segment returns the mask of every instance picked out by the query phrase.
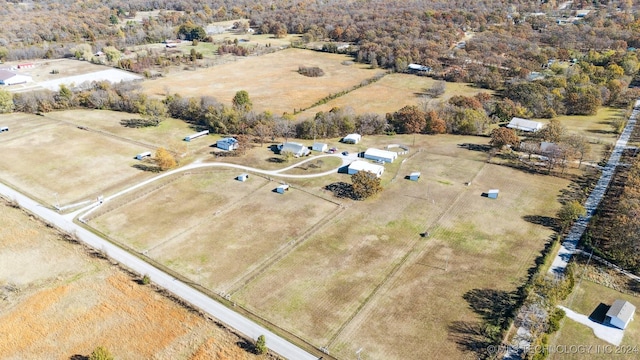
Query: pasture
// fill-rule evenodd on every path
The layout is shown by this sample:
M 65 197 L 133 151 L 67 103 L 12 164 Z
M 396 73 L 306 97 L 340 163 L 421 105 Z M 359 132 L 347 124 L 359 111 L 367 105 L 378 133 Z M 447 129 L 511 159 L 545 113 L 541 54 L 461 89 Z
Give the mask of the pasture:
M 326 112 L 335 107 L 345 108 L 350 106 L 356 114 L 369 113 L 374 113 L 382 115 L 399 110 L 406 105 L 421 105 L 425 100 L 426 91 L 434 85 L 437 81 L 429 77 L 425 77 L 408 74 L 394 73 L 385 76 L 381 79 L 321 105 L 309 109 L 297 114 L 297 118 L 312 118 L 320 111 Z M 447 100 L 455 95 L 473 96 L 480 92 L 490 92 L 487 90 L 475 88 L 468 84 L 447 82 L 445 86 L 445 93 L 440 97 L 428 100 L 430 107 Z
M 550 346 L 558 346 L 562 349 L 574 345 L 594 346 L 588 354 L 567 354 L 557 353 L 549 355 L 549 359 L 637 359 L 640 352 L 640 324 L 637 319 L 637 309 L 635 319 L 630 323 L 625 331 L 620 349 L 596 337 L 590 328 L 573 320 L 566 318 L 562 321 L 560 329 L 555 335 L 551 337 Z M 589 316 L 597 308 L 600 303 L 610 305 L 617 299 L 622 299 L 630 302 L 637 307 L 640 305 L 640 297 L 629 295 L 587 280 L 583 280 L 574 289 L 572 294 L 561 304 L 574 311 Z M 600 346 L 601 349 L 608 345 L 613 353 L 596 352 L 596 346 Z M 616 350 L 628 350 L 621 353 L 615 353 Z M 634 348 L 638 350 L 634 352 L 627 351 Z
M 80 201 L 94 199 L 99 195 L 106 195 L 115 190 L 146 178 L 151 175 L 133 167 L 137 162 L 133 157 L 141 151 L 141 146 L 122 140 L 79 128 L 71 124 L 58 121 L 51 118 L 27 114 L 17 113 L 0 115 L 0 122 L 12 130 L 1 135 L 0 151 L 8 156 L 0 157 L 1 179 L 36 198 L 53 205 L 58 201 L 62 206 Z
M 98 346 L 105 346 L 118 359 L 144 358 L 151 359 L 198 359 L 227 358 L 247 360 L 261 358 L 246 351 L 237 345 L 245 340 L 176 303 L 149 286 L 142 286 L 127 274 L 108 262 L 88 255 L 81 246 L 67 241 L 60 234 L 21 211 L 10 207 L 0 200 L 0 215 L 3 225 L 0 229 L 0 336 L 0 359 L 60 359 L 85 358 Z
M 265 260 L 281 251 L 285 251 L 311 228 L 337 209 L 336 204 L 294 189 L 283 195 L 275 193 L 273 189 L 280 184 L 252 174 L 247 182 L 240 182 L 234 179 L 241 171 L 222 168 L 195 171 L 190 174 L 181 176 L 141 196 L 123 200 L 101 214 L 96 214 L 89 224 L 113 238 L 128 245 L 188 277 L 207 288 L 225 292 L 237 281 L 253 271 Z
M 222 103 L 230 106 L 236 91 L 247 90 L 256 111 L 268 110 L 276 114 L 293 113 L 294 109 L 307 107 L 329 94 L 347 90 L 382 72 L 382 70 L 372 70 L 362 64 L 343 65 L 342 62 L 351 59 L 345 55 L 322 53 L 299 49 L 287 49 L 258 57 L 239 57 L 233 62 L 195 71 L 186 71 L 172 72 L 161 78 L 145 81 L 142 86 L 145 92 L 152 96 L 163 97 L 167 93 L 178 93 L 186 97 L 212 96 Z M 317 66 L 324 70 L 325 76 L 313 78 L 304 76 L 297 72 L 299 66 Z

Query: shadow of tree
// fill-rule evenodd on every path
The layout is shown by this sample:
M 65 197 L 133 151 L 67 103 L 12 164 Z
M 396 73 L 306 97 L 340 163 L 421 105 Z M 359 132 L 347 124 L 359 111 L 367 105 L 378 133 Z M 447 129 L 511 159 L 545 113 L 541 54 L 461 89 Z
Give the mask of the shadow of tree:
M 536 215 L 526 215 L 522 217 L 525 221 L 535 224 L 544 226 L 556 232 L 560 232 L 560 225 L 557 219 L 552 217 Z
M 490 151 L 492 147 L 489 145 L 480 144 L 462 143 L 463 144 L 458 144 L 458 147 L 465 148 L 469 150 L 475 151 L 486 152 Z
M 448 326 L 449 338 L 455 342 L 459 346 L 461 350 L 473 352 L 476 357 L 482 359 L 488 358 L 492 355 L 492 352 L 488 351 L 489 347 L 495 343 L 491 337 L 487 336 L 484 325 L 480 322 L 475 322 L 455 321 Z
M 70 356 L 69 360 L 89 360 L 89 357 L 87 356 L 77 354 Z
M 335 197 L 341 198 L 345 198 L 354 200 L 358 200 L 357 199 L 353 190 L 353 185 L 348 183 L 342 182 L 337 182 L 326 185 L 324 189 L 329 191 L 333 193 Z
M 472 310 L 482 317 L 487 324 L 502 327 L 512 318 L 516 303 L 517 303 L 515 294 L 501 290 L 491 289 L 472 289 L 462 296 L 468 303 Z
M 137 163 L 139 164 L 135 164 L 131 167 L 138 169 L 139 170 L 156 173 L 161 172 L 160 167 L 156 166 L 158 165 L 153 164 Z
M 286 161 L 287 160 L 283 158 L 271 157 L 267 159 L 268 162 L 277 163 L 285 163 Z

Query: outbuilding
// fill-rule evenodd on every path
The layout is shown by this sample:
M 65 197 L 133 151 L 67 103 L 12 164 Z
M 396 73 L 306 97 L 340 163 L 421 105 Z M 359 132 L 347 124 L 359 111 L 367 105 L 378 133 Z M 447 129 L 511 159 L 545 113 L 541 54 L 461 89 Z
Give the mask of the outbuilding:
M 490 189 L 487 194 L 487 197 L 492 199 L 496 199 L 498 198 L 499 190 L 497 189 Z
M 526 132 L 536 132 L 542 129 L 543 125 L 542 123 L 530 120 L 517 117 L 513 117 L 507 126 L 509 128 Z
M 299 157 L 306 156 L 310 154 L 310 151 L 307 146 L 304 146 L 303 144 L 292 142 L 287 142 L 280 145 L 278 146 L 280 154 L 282 154 L 286 152 L 288 152 L 292 153 L 295 157 Z
M 361 140 L 361 136 L 362 135 L 353 133 L 354 134 L 350 134 L 344 137 L 342 140 L 343 143 L 354 144 L 358 144 Z
M 245 173 L 239 175 L 235 178 L 239 181 L 244 182 L 248 180 L 249 176 L 249 174 Z
M 0 127 L 0 132 L 8 132 L 9 130 L 9 128 L 7 127 Z
M 396 152 L 372 148 L 368 148 L 364 154 L 364 158 L 376 161 L 391 163 L 396 159 L 398 155 Z
M 285 184 L 281 185 L 280 185 L 276 188 L 276 192 L 282 194 L 289 190 L 289 185 Z
M 312 145 L 312 150 L 314 151 L 323 152 L 327 152 L 328 150 L 328 145 L 325 143 L 321 143 L 317 142 Z
M 205 130 L 188 136 L 184 138 L 184 141 L 190 141 L 196 138 L 208 135 L 209 134 L 209 130 Z
M 348 167 L 348 174 L 352 175 L 361 171 L 365 171 L 370 172 L 374 174 L 378 177 L 382 176 L 384 172 L 384 167 L 380 165 L 373 164 L 366 161 L 356 160 L 351 163 Z
M 409 179 L 412 181 L 418 181 L 421 175 L 421 173 L 419 172 L 413 172 L 409 175 Z
M 238 142 L 235 138 L 229 137 L 218 140 L 216 143 L 216 147 L 220 149 L 229 151 L 236 150 L 238 147 Z
M 618 299 L 612 305 L 606 314 L 605 321 L 611 325 L 624 330 L 633 319 L 634 315 L 636 309 L 634 305 L 627 301 L 622 300 Z
M 0 85 L 12 85 L 21 84 L 25 83 L 32 82 L 31 76 L 18 74 L 12 72 L 7 70 L 0 70 Z
M 152 153 L 150 152 L 144 152 L 137 154 L 135 158 L 138 160 L 141 160 L 147 157 L 151 157 L 152 155 Z

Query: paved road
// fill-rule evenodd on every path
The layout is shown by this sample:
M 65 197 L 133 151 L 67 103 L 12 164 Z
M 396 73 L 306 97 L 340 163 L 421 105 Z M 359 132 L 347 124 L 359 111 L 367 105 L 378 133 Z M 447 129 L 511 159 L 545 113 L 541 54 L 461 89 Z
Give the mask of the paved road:
M 222 305 L 214 300 L 142 260 L 72 222 L 68 217 L 61 215 L 3 184 L 0 184 L 0 194 L 18 202 L 22 208 L 26 209 L 46 221 L 65 231 L 76 234 L 80 240 L 92 247 L 103 251 L 111 258 L 117 261 L 126 267 L 140 274 L 148 274 L 153 282 L 234 329 L 253 339 L 265 334 L 267 346 L 275 352 L 286 358 L 294 360 L 317 360 L 317 357 L 305 351 L 243 316 Z

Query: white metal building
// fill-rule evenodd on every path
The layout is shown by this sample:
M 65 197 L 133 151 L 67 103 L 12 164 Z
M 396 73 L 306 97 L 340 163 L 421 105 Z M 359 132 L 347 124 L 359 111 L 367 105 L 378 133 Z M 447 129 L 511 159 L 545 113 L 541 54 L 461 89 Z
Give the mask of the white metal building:
M 136 157 L 137 160 L 141 160 L 147 157 L 151 157 L 152 155 L 152 153 L 150 152 L 144 152 L 137 154 Z
M 282 153 L 287 152 L 293 153 L 294 156 L 297 157 L 305 156 L 310 154 L 310 151 L 307 146 L 298 143 L 292 142 L 286 142 L 286 143 L 279 145 L 279 148 L 280 154 L 284 154 Z
M 360 171 L 365 171 L 370 172 L 374 174 L 378 177 L 382 176 L 384 172 L 384 167 L 380 165 L 373 164 L 365 161 L 360 160 L 356 160 L 351 163 L 348 167 L 348 174 L 352 175 Z
M 0 70 L 0 85 L 13 85 L 31 82 L 33 81 L 31 77 L 32 76 L 17 74 L 7 70 Z
M 606 321 L 613 326 L 621 329 L 625 329 L 633 318 L 636 309 L 634 305 L 627 301 L 621 300 L 616 300 L 609 309 L 606 314 Z
M 497 189 L 490 189 L 487 194 L 488 194 L 487 197 L 492 199 L 496 199 L 498 198 L 499 190 Z
M 239 175 L 235 178 L 239 181 L 244 182 L 248 180 L 249 176 L 249 174 L 245 173 Z
M 358 144 L 361 140 L 361 136 L 362 135 L 353 133 L 346 136 L 342 139 L 342 142 L 345 143 L 354 144 Z
M 391 163 L 396 159 L 398 155 L 396 152 L 372 148 L 368 148 L 364 154 L 364 158 L 376 161 L 381 161 Z
M 190 141 L 196 138 L 207 135 L 209 134 L 209 130 L 205 130 L 188 136 L 184 138 L 184 141 Z
M 413 172 L 409 175 L 409 179 L 412 181 L 418 181 L 421 175 L 421 173 L 419 172 Z
M 542 123 L 517 117 L 513 117 L 509 124 L 508 123 L 507 128 L 509 128 L 526 132 L 534 132 L 538 131 L 544 127 Z
M 276 192 L 282 194 L 289 190 L 289 185 L 285 184 L 281 185 L 280 185 L 276 188 Z
M 314 151 L 323 152 L 327 152 L 328 150 L 328 145 L 325 143 L 321 143 L 317 142 L 312 145 L 312 150 Z

